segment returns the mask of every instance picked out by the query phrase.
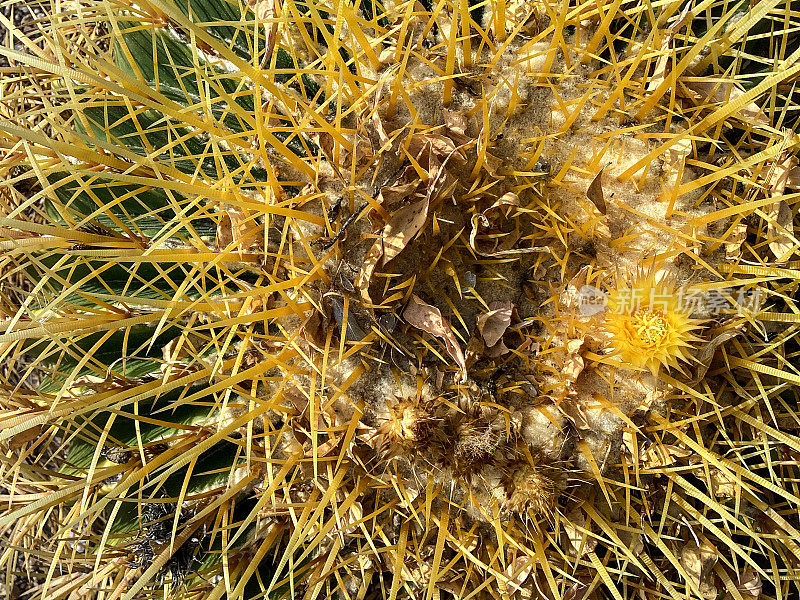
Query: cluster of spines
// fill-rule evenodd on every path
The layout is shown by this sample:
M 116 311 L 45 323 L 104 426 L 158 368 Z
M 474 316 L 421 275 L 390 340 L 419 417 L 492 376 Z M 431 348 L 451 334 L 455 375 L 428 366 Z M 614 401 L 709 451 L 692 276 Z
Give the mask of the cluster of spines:
M 540 519 L 556 508 L 559 493 L 566 484 L 566 472 L 562 462 L 526 444 L 520 433 L 512 428 L 508 413 L 467 401 L 461 407 L 433 398 L 406 397 L 397 399 L 383 414 L 375 415 L 379 424 L 376 431 L 379 453 L 385 458 L 401 456 L 410 461 L 414 477 L 421 482 L 442 472 L 469 492 L 478 487 L 484 490 L 475 497 L 496 505 L 507 518 L 515 514 L 524 518 Z M 487 490 L 488 481 L 501 485 L 502 489 Z

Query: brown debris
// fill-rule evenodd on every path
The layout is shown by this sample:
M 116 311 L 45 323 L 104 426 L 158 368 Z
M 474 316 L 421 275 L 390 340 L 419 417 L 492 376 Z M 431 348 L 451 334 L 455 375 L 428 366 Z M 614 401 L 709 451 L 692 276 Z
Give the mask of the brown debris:
M 474 215 L 471 220 L 471 228 L 469 242 L 472 249 L 478 254 L 485 257 L 503 257 L 547 251 L 549 249 L 540 247 L 526 248 L 513 248 L 519 238 L 518 232 L 513 232 L 500 238 L 487 238 L 496 228 L 495 219 L 502 218 L 509 208 L 520 206 L 519 197 L 514 192 L 507 192 L 482 213 Z
M 717 549 L 706 540 L 699 545 L 693 541 L 688 543 L 683 547 L 680 558 L 681 564 L 690 580 L 691 586 L 699 591 L 700 597 L 711 600 L 717 597 L 717 589 L 711 582 L 713 568 L 718 559 Z
M 709 102 L 730 104 L 735 102 L 747 92 L 738 87 L 732 81 L 722 82 L 709 81 L 705 78 L 694 80 L 682 79 L 679 84 L 677 90 L 681 95 L 694 101 L 705 103 Z M 763 125 L 769 125 L 769 118 L 754 101 L 740 109 L 739 116 L 744 118 L 748 121 Z
M 449 324 L 442 316 L 438 308 L 425 303 L 417 295 L 412 295 L 411 300 L 403 312 L 403 318 L 411 325 L 443 340 L 449 355 L 459 366 L 463 379 L 467 379 L 467 369 L 463 352 Z
M 565 343 L 566 356 L 563 367 L 562 373 L 565 380 L 570 384 L 574 383 L 585 367 L 585 362 L 580 352 L 584 344 L 584 338 L 570 339 Z
M 33 425 L 28 428 L 21 431 L 10 438 L 7 443 L 10 450 L 16 450 L 28 443 L 38 438 L 41 434 L 43 429 L 43 425 Z M 38 412 L 32 411 L 28 411 L 27 414 L 19 415 L 21 416 L 20 421 L 28 420 L 33 421 L 42 415 Z
M 726 473 L 719 469 L 712 467 L 710 470 L 710 482 L 712 491 L 715 497 L 720 498 L 732 499 L 736 497 L 736 491 L 742 489 L 742 483 L 730 474 Z
M 452 139 L 441 134 L 433 133 L 419 133 L 411 136 L 409 140 L 408 151 L 420 164 L 430 164 L 430 158 L 433 156 L 440 161 L 444 161 L 448 156 L 455 165 L 462 165 L 466 163 L 466 158 L 460 151 Z
M 603 215 L 607 214 L 607 208 L 603 193 L 602 180 L 603 169 L 601 169 L 595 177 L 589 187 L 586 193 L 587 197 L 597 208 Z
M 756 600 L 761 597 L 763 585 L 762 579 L 758 572 L 748 566 L 739 577 L 739 584 L 734 584 L 737 590 L 744 600 Z M 723 600 L 734 600 L 736 597 L 732 591 L 728 591 Z
M 446 185 L 448 179 L 446 169 L 449 160 L 458 153 L 454 148 L 440 164 L 435 151 L 431 150 L 430 140 L 423 151 L 427 154 L 430 179 L 425 197 L 422 199 L 402 207 L 394 213 L 365 257 L 363 265 L 354 285 L 360 290 L 362 298 L 366 303 L 371 304 L 368 287 L 376 267 L 385 265 L 398 255 L 419 232 L 426 223 L 431 203 L 451 187 Z
M 498 302 L 496 301 L 489 304 L 490 311 L 480 314 L 477 318 L 477 327 L 486 345 L 488 351 L 499 355 L 508 353 L 509 349 L 504 345 L 502 339 L 505 332 L 511 324 L 511 319 L 514 306 L 513 302 Z
M 692 454 L 691 450 L 670 444 L 654 443 L 641 452 L 641 460 L 643 468 L 649 469 L 652 468 L 659 468 L 673 465 L 677 462 L 679 458 L 685 458 Z
M 525 556 L 518 557 L 509 564 L 505 571 L 505 574 L 508 579 L 514 586 L 521 587 L 526 580 L 530 577 L 534 569 L 535 563 L 535 559 Z
M 671 57 L 669 50 L 670 45 L 674 37 L 683 26 L 688 22 L 691 8 L 691 4 L 687 4 L 682 12 L 672 25 L 667 29 L 661 44 L 661 52 L 657 60 L 653 74 L 648 80 L 646 91 L 651 92 L 658 88 L 660 84 L 664 81 L 668 68 L 668 64 Z
M 364 263 L 355 284 L 361 291 L 364 302 L 371 303 L 368 291 L 369 284 L 373 273 L 378 266 L 383 266 L 397 256 L 422 228 L 426 222 L 431 199 L 427 196 L 421 200 L 405 206 L 394 213 L 381 234 L 365 257 Z
M 458 111 L 445 108 L 443 112 L 445 123 L 449 138 L 459 146 L 466 145 L 474 140 L 466 134 L 467 120 L 467 111 Z
M 769 187 L 770 197 L 777 199 L 766 211 L 769 218 L 767 237 L 770 241 L 768 245 L 779 263 L 786 263 L 795 252 L 798 246 L 793 227 L 793 212 L 786 202 L 781 198 L 784 194 L 790 174 L 798 165 L 798 159 L 791 153 L 783 149 L 768 175 L 766 183 Z M 791 136 L 790 130 L 785 130 L 782 145 L 784 149 Z
M 742 252 L 741 251 L 742 246 L 746 240 L 747 234 L 747 226 L 745 222 L 741 220 L 734 225 L 732 230 L 725 243 L 725 248 L 726 260 L 735 260 L 741 257 Z
M 262 68 L 266 66 L 269 62 L 273 53 L 275 44 L 277 40 L 277 35 L 279 23 L 277 19 L 276 0 L 249 0 L 248 4 L 253 8 L 260 24 L 263 25 L 265 33 L 264 52 L 264 56 L 261 63 Z
M 562 526 L 569 542 L 570 546 L 570 553 L 574 556 L 581 557 L 588 553 L 593 552 L 597 545 L 597 540 L 587 533 L 586 520 L 583 510 L 576 506 L 571 509 L 565 516 Z
M 692 382 L 697 383 L 704 378 L 711 364 L 717 349 L 721 345 L 739 335 L 742 331 L 744 323 L 739 323 L 736 327 L 720 332 L 704 345 L 697 359 L 698 362 Z
M 217 228 L 216 244 L 218 250 L 225 250 L 243 253 L 263 253 L 264 247 L 264 226 L 256 221 L 256 212 L 236 207 L 227 207 L 221 211 L 222 215 Z
M 787 172 L 786 179 L 786 186 L 795 189 L 800 188 L 800 167 L 795 166 Z
M 692 140 L 689 138 L 683 138 L 685 139 L 680 139 L 671 145 L 667 151 L 662 155 L 662 159 L 669 168 L 675 168 L 685 164 L 686 159 L 692 154 L 693 150 Z

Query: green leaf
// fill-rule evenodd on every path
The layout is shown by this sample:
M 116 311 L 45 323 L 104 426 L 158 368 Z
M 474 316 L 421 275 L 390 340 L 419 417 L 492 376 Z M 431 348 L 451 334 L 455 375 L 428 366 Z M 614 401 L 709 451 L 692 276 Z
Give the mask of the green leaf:
M 157 111 L 144 109 L 129 111 L 123 100 L 103 99 L 100 105 L 85 106 L 82 112 L 88 121 L 91 131 L 87 132 L 96 139 L 125 147 L 139 155 L 157 158 L 159 163 L 176 168 L 190 175 L 203 173 L 213 180 L 223 179 L 228 173 L 240 186 L 249 187 L 267 181 L 267 171 L 254 165 L 256 159 L 226 148 L 220 140 L 212 140 L 208 136 L 202 137 L 188 127 L 169 119 Z
M 114 57 L 116 64 L 133 78 L 140 79 L 172 100 L 188 107 L 193 107 L 201 114 L 209 104 L 214 117 L 235 132 L 251 131 L 252 126 L 243 122 L 229 105 L 231 100 L 237 104 L 246 115 L 254 115 L 255 108 L 252 90 L 239 74 L 232 74 L 210 65 L 200 58 L 195 58 L 188 43 L 178 38 L 167 30 L 148 28 L 128 22 L 121 22 L 122 35 L 115 40 Z
M 69 377 L 91 375 L 102 378 L 112 375 L 132 379 L 160 371 L 161 360 L 163 346 L 181 335 L 182 331 L 179 327 L 167 327 L 158 336 L 154 337 L 155 325 L 139 325 L 113 332 L 107 339 L 97 346 L 106 332 L 98 332 L 80 337 L 73 337 L 67 342 L 69 351 L 60 346 L 53 346 L 50 340 L 44 339 L 33 342 L 26 352 L 37 357 L 39 364 L 52 370 L 43 379 L 39 387 L 40 391 L 47 393 L 58 390 Z M 90 352 L 92 358 L 75 373 L 78 363 Z
M 66 173 L 57 173 L 48 177 L 59 202 L 45 198 L 45 208 L 54 221 L 66 226 L 85 225 L 86 221 L 113 230 L 126 233 L 125 228 L 136 234 L 150 239 L 158 237 L 161 232 L 170 231 L 170 238 L 195 234 L 212 240 L 216 232 L 216 225 L 212 219 L 203 217 L 192 217 L 199 213 L 202 207 L 179 194 L 162 188 L 119 182 L 96 175 L 70 175 Z M 175 228 L 175 223 L 181 223 L 181 228 Z
M 241 58 L 251 64 L 265 64 L 266 38 L 261 27 L 255 28 L 255 14 L 246 6 L 224 0 L 175 0 L 175 6 L 179 9 L 196 24 L 221 41 Z M 317 103 L 322 105 L 325 101 L 324 94 L 320 93 L 320 85 L 306 74 L 301 74 L 299 83 L 296 74 L 289 73 L 275 75 L 276 82 L 294 85 L 308 99 L 317 98 Z M 300 71 L 305 65 L 298 64 L 289 52 L 282 48 L 275 47 L 275 69 Z M 315 37 L 324 42 L 322 35 L 315 29 Z M 342 49 L 344 59 L 349 61 L 349 54 Z M 306 15 L 309 9 L 301 7 Z M 334 29 L 329 27 L 330 33 Z
M 114 296 L 124 297 L 126 302 L 143 301 L 155 299 L 180 301 L 191 300 L 203 295 L 210 296 L 221 295 L 226 291 L 217 281 L 209 276 L 198 278 L 194 285 L 188 286 L 182 296 L 175 296 L 188 277 L 193 277 L 194 267 L 177 262 L 170 264 L 156 264 L 149 262 L 134 262 L 126 264 L 123 257 L 112 257 L 106 260 L 76 256 L 67 260 L 62 260 L 63 253 L 53 253 L 37 257 L 28 265 L 27 270 L 33 280 L 48 279 L 45 290 L 53 295 L 59 295 L 59 301 L 83 306 L 96 305 L 95 300 L 83 296 L 101 295 L 101 297 Z
M 216 66 L 212 66 L 192 52 L 189 41 L 180 39 L 172 32 L 127 22 L 119 22 L 123 34 L 115 41 L 114 56 L 116 64 L 131 77 L 143 81 L 150 87 L 158 90 L 168 98 L 201 114 L 209 107 L 213 119 L 235 133 L 254 134 L 254 122 L 247 122 L 247 117 L 254 119 L 256 115 L 253 89 L 248 79 L 237 73 L 230 73 Z M 305 73 L 300 74 L 300 83 L 294 71 L 300 71 L 301 67 L 285 50 L 278 48 L 275 68 L 291 71 L 274 76 L 277 82 L 294 86 L 309 99 L 316 98 L 318 103 L 324 103 L 324 95 L 315 81 Z M 298 156 L 303 157 L 317 151 L 316 145 L 286 131 L 277 131 L 273 134 Z M 208 28 L 211 33 L 231 35 L 229 39 L 223 39 L 228 45 L 245 38 L 244 31 L 231 26 Z M 263 168 L 251 168 L 251 174 L 260 182 L 266 176 Z M 249 49 L 242 57 L 249 61 Z M 236 49 L 243 50 L 240 44 Z
M 169 412 L 157 412 L 184 397 L 202 390 L 204 385 L 197 385 L 187 388 L 173 390 L 154 398 L 150 398 L 139 403 L 137 412 L 144 416 L 158 413 L 158 419 L 173 426 L 167 426 L 146 421 L 137 419 L 119 414 L 108 431 L 106 446 L 120 446 L 134 449 L 138 447 L 139 439 L 145 444 L 162 440 L 185 432 L 187 425 L 205 422 L 214 403 L 213 396 L 204 397 L 192 403 L 179 404 Z M 110 414 L 104 412 L 89 419 L 79 417 L 65 434 L 78 429 L 82 430 L 82 435 L 74 437 L 62 471 L 66 473 L 79 475 L 85 472 L 91 464 L 101 432 L 105 430 Z M 214 462 L 204 469 L 208 470 L 218 463 Z
M 255 46 L 256 36 L 254 32 L 255 14 L 243 4 L 222 0 L 174 0 L 175 6 L 194 22 L 204 27 L 208 33 L 222 41 L 238 55 L 245 60 L 252 62 L 255 55 Z M 259 31 L 258 36 L 258 62 L 262 59 L 266 44 L 264 35 Z M 291 59 L 285 65 L 278 68 L 291 68 Z M 278 58 L 285 62 L 288 54 Z

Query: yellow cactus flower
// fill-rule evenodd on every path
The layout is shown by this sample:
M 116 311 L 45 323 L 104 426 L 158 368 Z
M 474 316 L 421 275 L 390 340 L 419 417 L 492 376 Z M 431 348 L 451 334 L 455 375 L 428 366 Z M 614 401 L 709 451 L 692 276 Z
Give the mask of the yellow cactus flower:
M 619 286 L 609 293 L 607 310 L 603 327 L 611 334 L 613 353 L 625 367 L 639 370 L 646 369 L 655 374 L 663 367 L 681 369 L 679 363 L 691 360 L 690 349 L 693 343 L 700 339 L 693 334 L 700 326 L 701 319 L 692 318 L 685 288 L 677 288 L 672 282 L 651 273 L 639 277 L 628 286 Z

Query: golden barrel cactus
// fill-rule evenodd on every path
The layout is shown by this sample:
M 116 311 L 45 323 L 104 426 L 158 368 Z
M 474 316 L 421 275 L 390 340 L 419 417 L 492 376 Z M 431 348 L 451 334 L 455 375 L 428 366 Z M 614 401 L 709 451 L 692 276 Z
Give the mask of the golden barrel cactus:
M 558 2 L 547 0 L 254 0 L 70 0 L 42 3 L 21 0 L 4 8 L 0 103 L 0 501 L 0 557 L 6 597 L 35 600 L 179 597 L 203 599 L 621 598 L 783 599 L 797 597 L 800 572 L 798 357 L 800 245 L 796 236 L 800 4 L 788 1 Z

